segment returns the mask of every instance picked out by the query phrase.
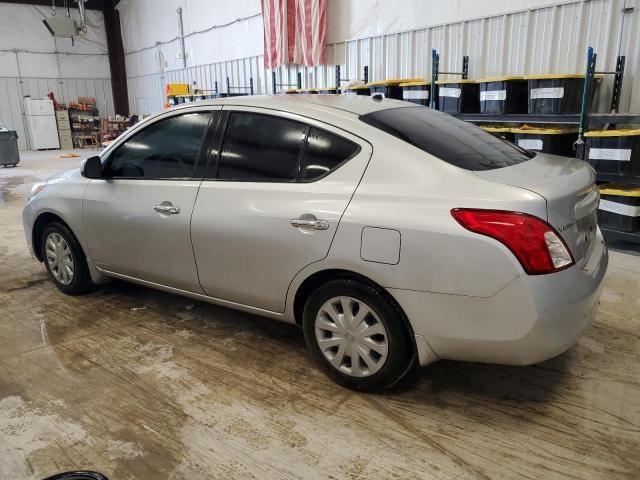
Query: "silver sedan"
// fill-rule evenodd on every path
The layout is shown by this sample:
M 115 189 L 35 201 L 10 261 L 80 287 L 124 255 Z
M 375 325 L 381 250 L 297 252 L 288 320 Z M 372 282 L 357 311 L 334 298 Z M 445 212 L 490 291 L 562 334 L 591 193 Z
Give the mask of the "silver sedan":
M 126 132 L 98 156 L 85 160 L 81 168 L 60 174 L 34 186 L 22 216 L 28 245 L 62 293 L 81 294 L 112 277 L 300 325 L 311 353 L 332 379 L 349 388 L 372 392 L 393 386 L 414 366 L 445 359 L 525 365 L 547 360 L 571 347 L 594 318 L 608 259 L 606 247 L 595 220 L 599 197 L 593 170 L 582 161 L 523 150 L 476 127 L 425 107 L 387 99 L 333 95 L 237 97 L 194 104 L 155 115 Z

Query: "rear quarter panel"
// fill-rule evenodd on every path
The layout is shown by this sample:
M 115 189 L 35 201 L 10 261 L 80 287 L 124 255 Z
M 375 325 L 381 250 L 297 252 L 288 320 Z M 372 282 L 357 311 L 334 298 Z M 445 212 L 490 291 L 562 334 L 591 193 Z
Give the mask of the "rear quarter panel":
M 472 172 L 457 168 L 386 134 L 376 131 L 373 156 L 360 184 L 341 221 L 328 256 L 323 262 L 313 265 L 314 269 L 338 268 L 351 270 L 366 276 L 386 288 L 402 289 L 488 298 L 522 274 L 523 270 L 516 258 L 504 245 L 490 238 L 470 232 L 458 224 L 450 214 L 451 209 L 463 207 L 512 210 L 526 212 L 543 218 L 547 215 L 544 199 L 537 194 L 526 190 L 483 180 Z M 360 255 L 362 232 L 365 227 L 378 227 L 398 230 L 401 235 L 400 261 L 393 265 L 362 260 Z

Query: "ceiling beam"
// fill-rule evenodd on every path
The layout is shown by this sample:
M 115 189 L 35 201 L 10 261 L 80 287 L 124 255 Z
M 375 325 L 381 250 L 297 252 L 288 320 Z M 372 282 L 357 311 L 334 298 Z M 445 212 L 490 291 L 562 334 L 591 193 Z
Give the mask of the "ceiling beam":
M 0 3 L 10 3 L 26 5 L 32 5 L 47 6 L 51 7 L 52 3 L 51 0 L 0 0 Z M 88 0 L 85 4 L 85 8 L 89 10 L 103 10 L 103 0 Z M 62 9 L 64 4 L 64 0 L 55 0 L 56 7 Z M 77 0 L 68 0 L 68 3 L 71 8 L 77 8 Z

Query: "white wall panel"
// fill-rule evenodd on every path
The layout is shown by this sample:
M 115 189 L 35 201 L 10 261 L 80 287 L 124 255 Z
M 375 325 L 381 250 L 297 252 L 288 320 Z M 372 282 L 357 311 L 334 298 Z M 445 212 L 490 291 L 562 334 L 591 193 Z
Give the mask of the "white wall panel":
M 90 10 L 86 12 L 87 32 L 76 37 L 73 45 L 70 39 L 53 38 L 41 21 L 46 17 L 51 15 L 51 8 L 7 3 L 0 3 L 0 76 L 26 76 L 47 78 L 62 77 L 66 76 L 66 72 L 72 72 L 71 77 L 84 76 L 96 78 L 102 78 L 109 75 L 108 55 L 103 13 L 99 11 Z M 14 49 L 18 51 L 20 72 L 15 62 Z M 77 9 L 71 9 L 71 16 L 79 22 Z M 57 15 L 65 15 L 66 9 L 57 8 Z M 89 63 L 93 67 L 89 69 L 83 67 Z M 64 65 L 62 72 L 59 63 Z
M 106 116 L 115 114 L 113 104 L 110 78 L 99 79 L 75 78 L 28 78 L 0 77 L 0 123 L 11 129 L 15 129 L 19 136 L 18 146 L 21 150 L 28 149 L 30 145 L 25 130 L 23 100 L 25 96 L 40 99 L 45 98 L 49 92 L 53 92 L 57 101 L 65 103 L 77 100 L 78 96 L 95 98 L 100 115 Z
M 640 0 L 549 1 L 541 0 L 429 2 L 428 8 L 423 0 L 406 0 L 400 9 L 397 2 L 381 2 L 374 0 L 330 0 L 328 6 L 328 24 L 330 44 L 326 47 L 329 65 L 317 67 L 288 66 L 277 69 L 278 83 L 295 85 L 297 71 L 302 73 L 304 87 L 322 87 L 335 85 L 335 65 L 340 65 L 342 78 L 362 79 L 364 66 L 368 65 L 370 81 L 394 78 L 430 77 L 431 49 L 436 48 L 440 54 L 440 71 L 460 71 L 463 55 L 470 56 L 470 78 L 491 76 L 548 73 L 583 73 L 586 48 L 592 45 L 598 55 L 598 70 L 613 70 L 618 52 L 618 38 L 622 32 L 620 54 L 628 56 L 620 111 L 640 111 Z M 271 93 L 271 71 L 263 68 L 262 45 L 257 53 L 182 69 L 178 66 L 159 68 L 160 48 L 126 56 L 132 104 L 136 105 L 135 98 L 145 98 L 150 112 L 162 110 L 164 85 L 170 81 L 193 82 L 200 88 L 211 88 L 217 79 L 221 91 L 225 91 L 225 77 L 230 76 L 232 85 L 248 85 L 249 77 L 253 77 L 256 93 Z M 224 42 L 237 41 L 228 31 L 222 43 L 203 43 L 198 48 L 195 35 L 190 49 L 213 51 L 226 48 Z M 607 76 L 603 82 L 598 110 L 607 111 L 609 104 L 613 77 Z M 234 10 L 239 17 L 255 12 L 257 0 L 245 0 L 244 9 Z M 634 7 L 633 12 L 624 14 L 624 28 L 621 32 L 622 8 Z M 206 25 L 204 18 L 218 18 L 210 14 L 199 19 L 198 28 Z M 170 0 L 189 7 L 194 0 Z M 176 42 L 172 48 L 166 55 L 175 55 Z M 132 0 L 124 0 L 121 5 L 135 4 Z M 261 31 L 261 21 L 258 17 L 258 26 L 251 27 Z M 147 72 L 151 75 L 138 75 L 131 72 Z M 198 0 L 200 6 L 210 5 Z
M 458 0 L 438 1 L 412 0 L 392 1 L 368 0 L 329 0 L 327 13 L 330 21 L 327 26 L 329 43 L 339 43 L 350 39 L 376 36 L 449 24 L 532 9 L 536 9 L 556 4 L 568 3 L 569 0 L 562 1 L 554 0 Z
M 56 77 L 60 76 L 58 60 L 56 55 L 17 52 L 17 56 L 19 64 L 19 77 Z
M 179 18 L 176 10 L 182 7 L 187 67 L 249 57 L 262 54 L 263 42 L 262 22 L 260 0 L 236 0 L 232 2 L 224 0 L 165 0 L 161 2 L 154 0 L 122 0 L 117 7 L 120 13 L 123 41 L 127 58 L 127 73 L 131 76 L 138 76 L 183 68 L 185 63 L 181 55 L 181 48 L 179 40 Z M 246 17 L 252 17 L 240 21 L 236 20 Z
M 99 56 L 91 55 L 60 55 L 58 60 L 59 70 L 59 76 L 62 78 L 110 78 L 110 67 L 108 61 Z
M 45 98 L 49 92 L 53 92 L 57 100 L 67 103 L 81 96 L 96 98 L 98 109 L 102 115 L 114 114 L 103 12 L 86 11 L 87 31 L 76 38 L 73 46 L 70 39 L 57 39 L 51 36 L 42 23 L 42 19 L 52 13 L 49 7 L 0 3 L 0 121 L 8 128 L 16 130 L 19 136 L 19 149 L 26 149 L 30 145 L 24 128 L 23 97 L 30 94 L 33 98 Z M 71 16 L 78 20 L 77 9 L 71 9 Z M 65 9 L 58 7 L 56 15 L 65 15 Z
M 362 71 L 363 65 L 369 65 L 370 80 L 379 80 L 387 78 L 429 77 L 431 67 L 431 48 L 436 48 L 440 54 L 440 71 L 460 71 L 463 55 L 470 55 L 470 78 L 478 78 L 487 76 L 548 73 L 583 73 L 587 46 L 593 46 L 598 56 L 598 70 L 613 70 L 615 66 L 624 0 L 593 0 L 558 3 L 557 5 L 425 28 L 399 34 L 395 33 L 363 39 L 350 40 L 342 44 L 348 55 L 347 67 L 350 76 L 353 70 Z M 624 14 L 624 33 L 620 54 L 628 56 L 621 110 L 640 110 L 640 97 L 638 85 L 640 81 L 640 38 L 639 27 L 640 9 L 638 0 L 626 0 L 626 7 L 635 7 L 633 12 Z M 604 79 L 599 110 L 607 110 L 613 77 L 608 76 Z M 362 55 L 362 46 L 365 42 L 371 45 L 372 55 Z

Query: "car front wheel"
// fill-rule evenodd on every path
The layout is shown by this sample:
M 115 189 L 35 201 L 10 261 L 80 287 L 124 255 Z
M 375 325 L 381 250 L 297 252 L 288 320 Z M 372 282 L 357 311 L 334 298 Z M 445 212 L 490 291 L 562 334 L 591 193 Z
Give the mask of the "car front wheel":
M 416 349 L 408 324 L 399 308 L 374 286 L 349 279 L 341 279 L 328 282 L 317 289 L 307 301 L 303 313 L 303 326 L 306 343 L 314 358 L 334 381 L 348 388 L 360 391 L 380 391 L 391 387 L 401 380 L 416 362 Z
M 41 239 L 41 257 L 44 261 L 47 271 L 59 290 L 68 295 L 77 295 L 88 292 L 93 285 L 87 265 L 86 258 L 82 249 L 76 238 L 66 226 L 60 223 L 55 222 L 45 226 Z

